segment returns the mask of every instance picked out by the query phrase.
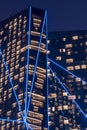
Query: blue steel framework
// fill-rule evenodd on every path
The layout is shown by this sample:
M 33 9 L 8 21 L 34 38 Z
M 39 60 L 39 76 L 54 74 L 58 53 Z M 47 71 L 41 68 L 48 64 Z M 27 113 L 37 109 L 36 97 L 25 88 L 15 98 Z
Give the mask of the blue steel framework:
M 29 55 L 30 47 L 29 49 L 30 45 L 30 39 L 31 23 L 31 8 L 30 6 L 29 17 L 29 26 L 28 33 L 29 31 L 28 38 L 28 47 L 27 56 L 27 60 L 26 75 L 26 89 L 25 100 L 26 98 L 25 105 L 25 115 L 23 112 L 21 108 L 20 104 L 18 100 L 18 97 L 14 88 L 13 81 L 11 79 L 10 73 L 8 67 L 6 63 L 5 58 L 2 52 L 2 49 L 0 49 L 0 56 L 2 59 L 3 64 L 7 73 L 9 81 L 11 85 L 16 101 L 18 105 L 18 107 L 22 117 L 22 118 L 21 122 L 20 120 L 16 120 L 10 119 L 0 118 L 0 121 L 13 122 L 18 122 L 24 124 L 25 124 L 26 129 L 29 130 L 33 130 L 33 129 L 29 124 L 28 122 L 27 124 L 27 118 L 30 104 L 31 100 L 32 93 L 33 89 L 35 76 L 36 72 L 37 62 L 38 64 L 38 59 L 40 51 L 40 47 L 42 40 L 42 35 L 46 24 L 46 36 L 47 34 L 46 39 L 46 53 L 48 53 L 48 41 L 47 43 L 48 37 L 47 33 L 48 35 L 47 20 L 47 11 L 45 11 L 44 19 L 43 21 L 42 30 L 40 35 L 40 39 L 39 43 L 38 48 L 36 59 L 34 70 L 34 72 L 32 80 L 32 84 L 31 86 L 29 100 L 28 97 L 28 93 L 27 95 L 28 91 L 28 80 L 29 74 L 28 76 L 29 70 L 29 66 L 28 68 L 29 62 Z M 49 130 L 49 124 L 48 126 L 49 118 L 47 113 L 47 121 L 48 119 L 47 124 L 47 129 Z M 47 78 L 47 97 L 48 95 L 48 76 L 46 76 Z M 47 60 L 46 62 L 48 62 L 48 54 L 47 55 L 46 61 Z M 47 111 L 48 109 L 48 98 L 47 100 Z M 47 63 L 47 67 L 46 71 L 48 71 L 48 65 Z

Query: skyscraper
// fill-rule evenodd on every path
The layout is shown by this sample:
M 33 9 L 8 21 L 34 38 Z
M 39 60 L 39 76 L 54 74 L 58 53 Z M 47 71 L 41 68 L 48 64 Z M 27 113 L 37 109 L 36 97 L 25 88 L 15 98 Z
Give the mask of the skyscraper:
M 49 125 L 50 129 L 61 130 L 86 130 L 87 128 L 87 81 L 86 71 L 87 73 L 87 31 L 83 30 L 84 31 L 73 31 L 57 32 L 53 32 L 49 33 L 49 37 L 50 41 L 49 48 L 50 52 L 49 59 L 50 68 L 52 69 L 49 74 L 49 80 L 50 78 L 49 87 Z
M 41 9 L 32 8 L 30 7 L 5 20 L 0 23 L 0 129 L 3 130 L 27 130 L 31 129 L 36 130 L 47 130 L 47 86 L 46 82 L 47 78 L 46 73 L 47 69 L 47 65 L 46 60 L 47 56 L 47 12 Z

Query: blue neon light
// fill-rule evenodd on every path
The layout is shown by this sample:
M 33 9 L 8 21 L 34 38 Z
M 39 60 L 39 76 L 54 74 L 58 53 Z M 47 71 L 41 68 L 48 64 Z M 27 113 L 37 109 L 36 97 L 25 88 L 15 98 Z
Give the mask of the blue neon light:
M 58 77 L 59 76 L 56 76 L 50 66 L 48 66 L 50 70 L 54 75 L 57 80 L 65 91 L 66 91 L 69 96 L 72 96 L 63 84 Z M 87 119 L 87 117 L 85 113 L 83 111 L 75 100 L 72 100 L 72 101 L 77 107 L 86 119 Z
M 40 35 L 40 39 L 39 43 L 38 50 L 36 58 L 36 63 L 35 64 L 33 77 L 32 82 L 30 93 L 30 95 L 27 107 L 27 111 L 26 116 L 27 116 L 30 104 L 30 102 L 32 94 L 34 82 L 36 70 L 37 65 L 38 61 L 39 54 L 40 50 L 40 47 L 42 39 L 42 35 L 44 30 L 44 26 L 46 17 L 46 13 L 45 11 L 44 22 L 43 20 L 42 30 Z
M 33 130 L 33 129 L 26 121 L 25 123 L 26 128 L 27 130 L 31 129 L 29 130 Z M 28 128 L 29 128 L 30 129 L 28 129 Z

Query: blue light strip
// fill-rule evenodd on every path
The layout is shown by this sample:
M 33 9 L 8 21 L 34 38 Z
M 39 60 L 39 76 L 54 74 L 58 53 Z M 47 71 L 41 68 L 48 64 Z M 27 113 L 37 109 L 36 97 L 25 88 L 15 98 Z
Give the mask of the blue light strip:
M 19 103 L 18 98 L 14 89 L 14 86 L 12 82 L 8 68 L 6 64 L 5 59 L 2 53 L 1 48 L 0 51 L 0 55 L 2 56 L 2 60 L 6 70 L 8 75 L 9 80 L 13 90 L 14 94 L 15 97 L 18 104 L 19 110 L 24 121 L 24 119 L 23 114 L 21 108 L 21 107 Z
M 72 96 L 63 84 L 60 80 L 54 73 L 52 69 L 49 67 L 50 71 L 53 73 L 55 77 L 62 87 L 66 92 L 69 96 Z M 72 101 L 77 107 L 86 119 L 87 119 L 87 117 L 85 113 L 83 111 L 75 100 L 72 100 Z
M 52 60 L 48 58 L 48 60 L 54 64 L 58 67 L 65 71 L 66 72 L 72 75 L 74 76 L 72 77 L 79 78 L 83 83 L 84 81 L 86 85 L 87 83 L 87 82 L 83 80 L 79 77 L 74 74 L 63 67 L 57 63 Z
M 49 90 L 48 85 L 49 87 L 48 83 L 49 85 L 48 80 L 48 27 L 47 14 L 47 10 L 46 13 L 46 48 L 47 54 L 46 55 L 47 57 L 46 58 L 47 70 L 46 69 L 47 73 L 47 76 L 46 74 L 47 78 L 47 122 L 48 120 L 47 126 L 48 130 L 49 130 L 49 117 L 48 113 L 49 101 L 48 94 L 49 96 Z
M 25 121 L 15 120 L 9 119 L 1 118 L 0 117 L 0 121 L 13 122 L 25 123 L 23 122 Z
M 28 130 L 33 130 L 33 129 L 26 121 L 25 123 L 26 129 Z M 30 129 L 28 129 L 28 128 L 29 128 Z
M 27 109 L 27 100 L 28 86 L 28 81 L 29 73 L 28 75 L 29 67 L 29 54 L 30 56 L 29 51 L 30 42 L 30 38 L 31 24 L 31 8 L 30 6 L 29 19 L 29 25 L 28 38 L 28 45 L 27 58 L 27 62 L 26 75 L 26 87 L 25 100 L 25 115 L 26 115 Z M 25 121 L 26 119 L 26 118 L 25 116 Z
M 30 95 L 27 108 L 27 111 L 26 118 L 27 116 L 30 104 L 30 102 L 32 94 L 34 82 L 36 70 L 37 65 L 38 61 L 39 54 L 40 50 L 41 40 L 42 42 L 42 36 L 44 29 L 45 21 L 46 17 L 46 13 L 45 11 L 44 22 L 43 20 L 42 30 L 40 35 L 40 39 L 39 43 L 38 50 L 36 58 L 36 63 L 35 64 L 33 77 L 32 82 L 30 93 Z

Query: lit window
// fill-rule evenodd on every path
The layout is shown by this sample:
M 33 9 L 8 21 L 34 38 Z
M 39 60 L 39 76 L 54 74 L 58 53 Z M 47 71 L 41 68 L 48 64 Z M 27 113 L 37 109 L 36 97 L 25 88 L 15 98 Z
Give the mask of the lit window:
M 63 41 L 66 41 L 66 38 L 64 36 Z
M 67 93 L 65 92 L 63 92 L 63 96 L 67 96 Z
M 66 59 L 66 63 L 72 63 L 73 61 L 73 59 Z
M 76 98 L 76 96 L 74 95 L 70 96 L 68 96 L 68 99 L 71 100 L 75 100 Z
M 57 59 L 55 60 L 61 60 L 62 59 L 61 56 L 59 56 L 55 58 Z
M 2 43 L 2 39 L 0 39 L 0 45 Z
M 68 109 L 68 105 L 64 105 L 63 107 L 65 111 L 66 110 Z
M 69 51 L 68 50 L 67 55 L 71 55 L 71 51 Z
M 55 98 L 58 96 L 54 93 L 51 93 L 49 96 L 50 99 Z
M 86 82 L 84 81 L 83 80 L 82 85 L 86 85 Z
M 78 66 L 75 66 L 75 70 L 76 70 L 80 69 L 80 65 L 76 65 Z
M 87 99 L 84 99 L 84 102 L 87 103 Z
M 14 25 L 15 27 L 17 24 L 17 22 L 15 22 Z
M 74 70 L 74 67 L 73 66 L 69 66 L 68 68 L 67 66 L 67 70 Z
M 69 124 L 69 120 L 64 120 L 64 124 Z
M 67 50 L 63 49 L 59 49 L 60 52 L 65 52 Z
M 76 83 L 77 82 L 80 82 L 82 80 L 79 78 L 75 78 Z
M 52 107 L 52 111 L 55 111 L 55 107 Z
M 72 39 L 74 40 L 78 40 L 78 36 L 73 36 Z
M 4 38 L 4 41 L 6 41 L 7 37 L 6 35 Z
M 78 95 L 78 99 L 82 98 L 80 97 L 82 96 Z
M 60 110 L 62 110 L 62 106 L 58 106 L 58 110 L 62 111 Z
M 61 51 L 65 52 L 67 50 L 64 49 Z
M 81 68 L 84 69 L 86 68 L 86 65 L 81 65 Z
M 66 43 L 65 48 L 72 48 L 72 44 L 67 44 Z
M 18 79 L 18 75 L 15 75 L 14 78 L 14 80 Z
M 19 82 L 23 82 L 24 81 L 24 77 L 23 77 L 19 79 Z
M 48 40 L 47 42 L 49 45 L 50 41 L 50 40 Z

